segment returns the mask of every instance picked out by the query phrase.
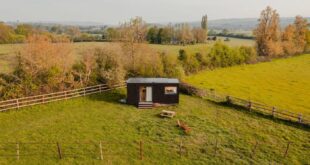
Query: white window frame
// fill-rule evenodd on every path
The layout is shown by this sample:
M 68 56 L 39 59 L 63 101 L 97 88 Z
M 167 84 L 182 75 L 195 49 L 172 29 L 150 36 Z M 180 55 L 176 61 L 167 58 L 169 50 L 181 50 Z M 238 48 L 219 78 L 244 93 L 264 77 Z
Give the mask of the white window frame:
M 165 85 L 164 90 L 165 95 L 177 95 L 178 91 L 176 90 L 178 90 L 176 86 L 166 86 Z M 173 93 L 171 92 L 172 93 L 167 93 L 166 87 L 167 88 L 174 88 L 172 89 Z

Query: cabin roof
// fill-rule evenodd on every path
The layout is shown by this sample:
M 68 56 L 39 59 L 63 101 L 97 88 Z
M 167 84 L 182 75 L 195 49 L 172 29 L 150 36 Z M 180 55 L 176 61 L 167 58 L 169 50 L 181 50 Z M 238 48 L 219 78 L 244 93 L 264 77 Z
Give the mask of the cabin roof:
M 130 83 L 154 83 L 169 84 L 178 84 L 179 82 L 179 80 L 178 79 L 170 78 L 130 78 L 125 82 Z

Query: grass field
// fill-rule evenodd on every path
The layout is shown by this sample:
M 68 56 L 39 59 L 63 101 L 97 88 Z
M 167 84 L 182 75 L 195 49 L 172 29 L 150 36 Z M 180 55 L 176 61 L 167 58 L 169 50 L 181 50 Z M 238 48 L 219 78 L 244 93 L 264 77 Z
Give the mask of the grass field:
M 300 128 L 249 113 L 245 111 L 221 106 L 199 98 L 181 95 L 180 104 L 176 106 L 149 110 L 138 110 L 134 107 L 118 103 L 117 100 L 125 97 L 123 89 L 112 92 L 32 107 L 0 114 L 0 154 L 11 155 L 11 157 L 0 157 L 0 164 L 49 164 L 59 163 L 64 164 L 269 164 L 273 163 L 294 164 L 307 164 L 310 160 L 309 130 L 305 128 Z M 57 157 L 56 141 L 65 144 L 79 142 L 93 142 L 98 144 L 99 140 L 103 140 L 103 161 L 99 160 L 99 152 L 98 147 L 90 148 L 86 145 L 79 146 L 81 150 L 63 146 L 63 154 L 86 154 L 75 158 L 65 156 L 61 161 Z M 41 154 L 47 151 L 50 155 L 21 157 L 19 161 L 16 161 L 16 144 L 5 146 L 6 142 L 34 142 L 54 143 L 50 145 L 39 146 L 30 148 L 34 145 L 20 144 L 20 154 Z M 163 119 L 157 116 L 162 109 L 174 110 L 178 113 L 175 119 Z M 189 135 L 185 135 L 176 125 L 177 119 L 184 121 L 193 129 Z M 144 148 L 144 161 L 139 160 L 138 140 L 143 140 Z M 283 158 L 288 141 L 292 141 L 287 157 Z M 183 140 L 183 156 L 178 155 L 180 140 Z M 250 156 L 257 141 L 259 145 L 256 150 L 255 156 Z M 214 155 L 216 141 L 218 141 L 217 153 Z
M 213 71 L 204 71 L 192 76 L 185 78 L 185 81 L 198 87 L 211 89 L 212 88 L 219 92 L 233 96 L 260 102 L 295 112 L 310 115 L 310 54 L 284 59 L 275 60 L 271 62 L 261 63 L 253 65 L 246 65 L 227 68 L 217 69 Z
M 22 48 L 22 44 L 0 44 L 0 73 L 6 73 L 11 71 L 15 63 L 16 51 L 21 48 Z M 184 49 L 189 53 L 203 52 L 207 52 L 208 48 L 214 43 L 212 42 L 208 44 L 200 44 L 183 46 L 177 45 L 149 45 L 153 48 L 159 51 L 160 52 L 165 52 L 168 54 L 174 55 L 178 55 L 178 53 L 180 49 Z M 78 58 L 82 53 L 85 49 L 89 49 L 98 47 L 109 46 L 110 44 L 114 44 L 116 43 L 98 42 L 83 42 L 81 43 L 74 43 L 73 46 L 73 52 L 76 56 Z M 231 41 L 225 43 L 231 46 L 242 46 L 240 45 L 253 46 L 255 41 L 251 40 L 237 39 L 231 38 Z M 219 38 L 222 39 L 224 38 Z

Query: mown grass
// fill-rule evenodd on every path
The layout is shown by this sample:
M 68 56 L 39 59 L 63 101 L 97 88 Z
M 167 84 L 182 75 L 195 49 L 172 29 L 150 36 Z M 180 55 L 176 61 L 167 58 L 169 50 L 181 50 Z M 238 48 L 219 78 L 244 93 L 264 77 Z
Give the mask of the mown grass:
M 15 58 L 16 56 L 16 51 L 21 48 L 23 44 L 0 44 L 0 73 L 6 73 L 10 72 L 15 64 L 16 60 Z M 187 46 L 175 45 L 149 45 L 153 48 L 159 51 L 160 52 L 165 52 L 168 54 L 174 55 L 178 55 L 180 49 L 185 49 L 189 54 L 193 54 L 197 52 L 207 52 L 208 48 L 213 45 L 214 42 L 211 42 L 207 44 L 185 45 Z M 83 42 L 79 43 L 74 43 L 73 46 L 73 52 L 75 56 L 76 54 L 77 59 L 80 57 L 85 50 L 94 48 L 99 47 L 105 47 L 116 43 L 100 42 Z M 231 38 L 231 41 L 225 43 L 231 46 L 240 46 L 242 45 L 251 46 L 255 45 L 253 40 L 249 40 L 237 39 Z M 225 39 L 223 38 L 219 38 L 223 40 Z
M 0 154 L 10 154 L 14 157 L 0 157 L 0 164 L 119 164 L 268 164 L 272 163 L 295 164 L 309 164 L 310 135 L 308 129 L 273 120 L 252 114 L 242 110 L 223 106 L 198 98 L 182 95 L 178 106 L 167 107 L 150 110 L 139 110 L 132 106 L 121 104 L 116 101 L 125 97 L 124 89 L 116 91 L 37 106 L 0 114 L 0 142 L 44 142 L 56 144 L 34 147 L 32 152 L 40 153 L 47 149 L 50 155 L 42 156 L 33 156 L 25 157 L 21 156 L 18 162 L 15 156 L 15 143 L 5 150 L 0 145 Z M 99 160 L 99 151 L 97 146 L 82 145 L 79 150 L 73 150 L 68 144 L 62 148 L 64 153 L 87 154 L 73 158 L 65 155 L 61 161 L 57 157 L 56 141 L 65 144 L 79 142 L 90 142 L 98 144 L 101 139 L 103 143 L 103 161 Z M 174 110 L 178 113 L 175 119 L 163 119 L 157 116 L 162 109 Z M 176 125 L 178 118 L 190 126 L 192 130 L 189 135 L 185 135 Z M 143 140 L 144 161 L 139 160 L 138 140 Z M 19 154 L 28 154 L 30 145 L 24 144 Z M 288 141 L 292 142 L 287 157 L 283 157 Z M 257 141 L 258 145 L 255 156 L 251 156 L 252 151 Z M 181 139 L 183 141 L 182 156 L 178 153 Z M 219 141 L 216 156 L 214 150 L 216 141 Z
M 285 59 L 274 60 L 271 62 L 261 63 L 253 65 L 245 65 L 219 69 L 211 71 L 203 71 L 197 74 L 185 78 L 185 81 L 198 87 L 203 88 L 214 89 L 218 92 L 245 99 L 252 100 L 292 111 L 293 112 L 310 115 L 310 58 L 309 54 Z

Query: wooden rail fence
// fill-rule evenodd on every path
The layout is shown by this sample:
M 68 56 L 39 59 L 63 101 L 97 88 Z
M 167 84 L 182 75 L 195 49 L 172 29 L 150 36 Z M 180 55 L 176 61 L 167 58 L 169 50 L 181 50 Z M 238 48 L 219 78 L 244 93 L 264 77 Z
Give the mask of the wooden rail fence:
M 249 110 L 250 112 L 254 112 L 266 115 L 271 116 L 276 119 L 279 119 L 289 121 L 307 126 L 310 126 L 310 116 L 308 116 L 304 114 L 300 114 L 294 113 L 290 111 L 278 108 L 264 104 L 245 99 L 239 98 L 224 94 L 218 93 L 215 90 L 211 89 L 210 90 L 206 89 L 201 89 L 186 83 L 182 82 L 180 85 L 180 91 L 184 93 L 197 96 L 214 102 L 220 103 L 224 103 L 228 105 L 232 105 L 242 107 Z
M 123 82 L 119 84 L 111 86 L 113 87 L 108 87 L 108 85 L 104 84 L 103 84 L 76 89 L 45 94 L 26 97 L 22 97 L 22 98 L 0 101 L 0 112 L 1 112 L 13 109 L 18 109 L 24 107 L 47 103 L 62 100 L 89 95 L 106 91 L 119 88 L 124 87 L 124 86 Z
M 203 95 L 202 97 L 216 102 L 227 103 L 227 104 L 239 106 L 247 109 L 250 111 L 257 112 L 266 115 L 272 116 L 272 117 L 280 119 L 294 122 L 305 125 L 310 126 L 310 117 L 306 115 L 299 113 L 301 114 L 294 113 L 290 111 L 286 110 L 260 103 L 251 101 L 252 100 L 247 100 L 222 94 L 216 93 L 214 92 L 216 91 L 203 90 Z

